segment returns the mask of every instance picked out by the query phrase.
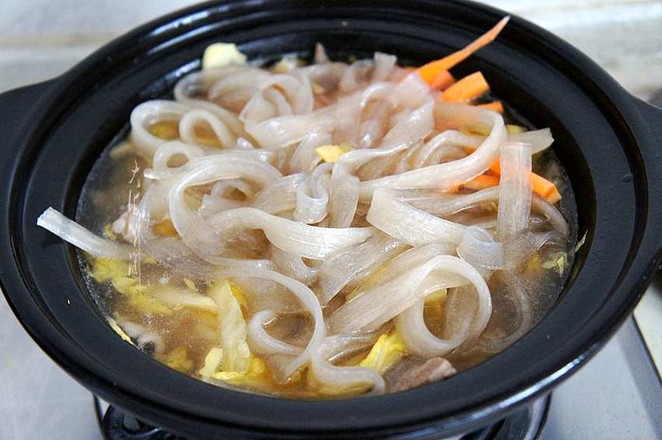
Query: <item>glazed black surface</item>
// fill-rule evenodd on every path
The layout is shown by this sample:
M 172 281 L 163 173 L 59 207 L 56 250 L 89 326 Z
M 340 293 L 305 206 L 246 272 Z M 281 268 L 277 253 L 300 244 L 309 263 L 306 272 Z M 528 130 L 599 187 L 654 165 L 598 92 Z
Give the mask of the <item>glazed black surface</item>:
M 127 122 L 131 109 L 141 102 L 167 93 L 181 75 L 199 68 L 199 59 L 206 45 L 218 41 L 236 42 L 250 58 L 276 59 L 283 53 L 309 54 L 317 40 L 325 44 L 332 57 L 369 56 L 376 50 L 397 54 L 406 62 L 419 64 L 461 47 L 494 24 L 504 13 L 484 6 L 458 2 L 413 2 L 393 0 L 379 2 L 291 1 L 220 1 L 193 7 L 144 26 L 108 45 L 55 81 L 0 96 L 0 135 L 9 140 L 0 148 L 0 205 L 8 208 L 0 214 L 0 279 L 7 299 L 24 326 L 45 351 L 79 381 L 105 399 L 147 421 L 189 437 L 226 438 L 247 435 L 258 438 L 299 438 L 310 437 L 375 438 L 383 436 L 425 438 L 469 430 L 504 416 L 569 375 L 601 346 L 636 303 L 658 261 L 662 242 L 662 203 L 654 197 L 662 192 L 662 113 L 630 96 L 603 71 L 569 45 L 515 16 L 497 41 L 464 63 L 458 72 L 482 70 L 496 92 L 538 127 L 549 126 L 556 140 L 554 148 L 570 176 L 577 197 L 580 231 L 588 230 L 587 243 L 581 248 L 560 302 L 526 337 L 484 364 L 442 382 L 411 391 L 386 396 L 328 401 L 295 401 L 222 390 L 170 370 L 122 341 L 104 322 L 84 287 L 73 248 L 35 225 L 36 218 L 50 205 L 73 218 L 82 183 L 101 151 Z
M 525 406 L 510 414 L 504 419 L 461 436 L 460 440 L 530 440 L 539 436 L 545 424 L 549 411 L 551 399 L 550 395 L 541 396 L 533 405 Z M 161 429 L 147 425 L 134 417 L 110 405 L 102 416 L 99 399 L 95 397 L 95 407 L 100 427 L 104 440 L 187 440 L 169 433 Z

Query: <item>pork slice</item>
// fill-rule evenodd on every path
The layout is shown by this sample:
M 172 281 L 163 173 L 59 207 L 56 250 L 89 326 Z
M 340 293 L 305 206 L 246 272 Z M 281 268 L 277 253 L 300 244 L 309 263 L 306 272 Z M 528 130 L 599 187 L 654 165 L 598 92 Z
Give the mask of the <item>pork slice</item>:
M 394 392 L 403 391 L 418 387 L 422 385 L 440 380 L 458 373 L 452 365 L 447 359 L 436 357 L 428 360 L 422 364 L 411 368 L 399 377 L 394 383 L 391 389 Z

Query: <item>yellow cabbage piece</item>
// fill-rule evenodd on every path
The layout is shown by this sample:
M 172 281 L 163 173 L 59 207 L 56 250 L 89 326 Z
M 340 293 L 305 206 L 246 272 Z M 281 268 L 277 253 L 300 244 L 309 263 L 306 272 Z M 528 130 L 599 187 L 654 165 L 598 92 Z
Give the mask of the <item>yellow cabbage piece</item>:
M 585 232 L 581 239 L 578 242 L 574 248 L 574 253 L 578 252 L 581 247 L 585 244 L 587 236 L 587 232 Z
M 222 356 L 223 350 L 217 347 L 213 347 L 208 353 L 205 358 L 204 362 L 204 366 L 199 371 L 200 376 L 204 378 L 210 377 L 220 368 L 222 361 Z
M 170 286 L 154 286 L 149 289 L 149 293 L 152 298 L 162 304 L 174 310 L 184 308 L 191 308 L 215 313 L 219 310 L 215 301 L 209 297 L 192 291 Z
M 249 366 L 251 354 L 247 342 L 247 325 L 244 319 L 240 303 L 235 296 L 231 284 L 227 279 L 220 282 L 213 284 L 208 293 L 211 298 L 215 301 L 218 307 L 218 317 L 220 333 L 220 348 L 222 351 L 222 361 L 220 367 L 222 372 L 246 373 L 249 369 Z
M 166 354 L 159 359 L 160 361 L 164 363 L 169 367 L 173 369 L 186 374 L 190 373 L 194 366 L 194 362 L 190 357 L 187 348 L 184 346 L 179 346 Z
M 522 133 L 527 131 L 528 130 L 524 127 L 517 125 L 511 124 L 507 124 L 506 127 L 508 134 L 517 134 Z
M 183 281 L 187 288 L 192 291 L 197 292 L 198 290 L 195 284 L 191 279 L 187 278 L 183 278 Z
M 223 350 L 217 347 L 213 347 L 208 353 L 205 359 L 205 366 L 198 372 L 202 378 L 218 380 L 230 385 L 242 387 L 267 392 L 271 392 L 276 393 L 282 390 L 281 386 L 275 383 L 266 365 L 263 360 L 251 354 L 250 357 L 247 371 L 242 373 L 230 371 L 218 371 L 222 362 L 222 356 Z M 298 371 L 288 383 L 291 385 L 301 380 L 301 375 Z
M 559 276 L 562 276 L 565 270 L 568 263 L 568 258 L 567 253 L 563 252 L 559 252 L 551 256 L 549 260 L 542 263 L 541 266 L 542 268 L 550 270 L 551 269 L 555 269 L 559 274 Z
M 129 335 L 121 328 L 113 318 L 107 317 L 107 321 L 112 329 L 125 341 L 131 344 L 131 345 L 135 345 L 133 341 Z
M 115 233 L 113 232 L 111 224 L 107 224 L 104 227 L 104 229 L 103 233 L 104 237 L 109 239 L 112 240 L 116 240 L 117 237 Z
M 379 374 L 383 374 L 400 361 L 406 355 L 406 351 L 404 343 L 398 332 L 395 330 L 389 334 L 382 334 L 372 348 L 368 354 L 359 364 L 359 366 L 375 369 Z
M 234 65 L 241 65 L 246 63 L 246 55 L 240 52 L 235 44 L 225 43 L 216 43 L 207 47 L 204 52 L 202 60 L 202 64 L 203 70 Z
M 304 61 L 295 56 L 289 55 L 285 55 L 280 61 L 274 65 L 271 69 L 274 73 L 284 74 L 296 68 L 301 67 L 306 64 Z
M 133 307 L 146 313 L 159 314 L 166 314 L 172 311 L 171 309 L 147 294 L 149 287 L 139 281 L 137 277 L 132 276 L 130 266 L 127 261 L 117 259 L 99 258 L 93 258 L 91 262 L 90 276 L 99 283 L 111 282 L 114 288 L 121 294 L 127 297 L 128 303 Z
M 248 303 L 243 291 L 237 286 L 231 284 L 231 290 L 233 295 L 239 304 L 241 308 L 244 318 L 246 318 L 248 313 Z
M 259 358 L 251 355 L 249 358 L 248 367 L 245 372 L 227 371 L 219 371 L 211 375 L 212 378 L 231 384 L 236 385 L 248 386 L 254 388 L 262 388 L 270 383 L 270 376 L 264 362 Z
M 116 259 L 96 258 L 91 260 L 90 276 L 96 281 L 100 283 L 110 282 L 119 293 L 127 297 L 127 301 L 132 307 L 145 313 L 156 314 L 167 314 L 182 308 L 191 308 L 216 313 L 218 308 L 214 300 L 206 296 L 187 289 L 164 285 L 150 285 L 141 283 L 139 279 L 131 274 L 131 267 L 127 261 Z M 190 281 L 186 285 L 190 287 L 189 283 L 195 285 Z
M 335 162 L 344 154 L 352 150 L 352 146 L 342 143 L 344 144 L 324 145 L 320 146 L 315 149 L 316 153 L 321 157 L 323 161 L 328 162 Z
M 306 378 L 307 380 L 307 388 L 310 392 L 311 396 L 320 395 L 339 397 L 349 397 L 364 393 L 370 390 L 372 386 L 369 384 L 360 384 L 360 383 L 348 385 L 329 385 L 320 382 L 314 374 L 312 370 L 308 369 Z
M 100 283 L 111 281 L 114 279 L 125 278 L 130 278 L 129 263 L 123 260 L 104 258 L 94 258 L 91 262 L 91 267 L 90 276 L 96 281 Z

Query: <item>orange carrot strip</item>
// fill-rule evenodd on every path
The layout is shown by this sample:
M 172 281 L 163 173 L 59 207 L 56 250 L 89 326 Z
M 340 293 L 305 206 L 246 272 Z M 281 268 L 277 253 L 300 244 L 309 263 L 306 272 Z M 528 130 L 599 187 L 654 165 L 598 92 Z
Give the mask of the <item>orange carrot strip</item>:
M 557 202 L 562 198 L 555 184 L 535 173 L 531 172 L 531 184 L 533 192 L 553 204 Z M 493 172 L 495 175 L 500 176 L 500 163 L 498 159 L 490 165 L 489 170 Z
M 464 48 L 438 60 L 426 64 L 418 69 L 418 73 L 427 84 L 431 84 L 436 77 L 443 71 L 447 71 L 470 56 L 481 48 L 492 42 L 506 25 L 510 18 L 508 15 L 498 22 L 494 27 Z
M 558 202 L 562 197 L 554 183 L 535 173 L 531 172 L 530 177 L 532 189 L 533 192 L 547 201 L 552 204 Z M 491 176 L 485 174 L 477 177 L 475 180 L 480 178 L 480 182 L 475 184 L 478 185 L 488 182 L 484 177 L 492 177 L 498 179 L 500 178 L 500 162 L 498 158 L 490 166 L 488 170 L 493 174 Z M 465 148 L 468 154 L 472 153 L 476 150 L 472 148 Z M 463 185 L 468 188 L 471 180 Z
M 430 87 L 434 89 L 443 90 L 452 85 L 455 81 L 455 79 L 450 72 L 446 71 L 442 71 L 439 75 L 436 76 L 434 80 L 430 83 Z
M 557 202 L 562 198 L 556 186 L 551 182 L 541 176 L 531 172 L 530 178 L 533 191 L 535 193 L 550 203 L 553 204 Z
M 476 190 L 476 191 L 491 187 L 498 186 L 499 184 L 499 178 L 495 176 L 483 174 L 469 181 L 465 182 L 462 186 L 468 189 Z
M 495 174 L 500 176 L 500 163 L 499 159 L 497 159 L 490 165 L 489 170 L 490 170 Z
M 476 72 L 463 78 L 449 87 L 443 92 L 442 99 L 445 102 L 467 102 L 481 95 L 489 90 L 489 86 L 481 72 Z
M 498 113 L 503 114 L 504 110 L 503 104 L 499 101 L 488 102 L 490 103 L 480 104 L 475 107 L 477 107 L 494 111 Z

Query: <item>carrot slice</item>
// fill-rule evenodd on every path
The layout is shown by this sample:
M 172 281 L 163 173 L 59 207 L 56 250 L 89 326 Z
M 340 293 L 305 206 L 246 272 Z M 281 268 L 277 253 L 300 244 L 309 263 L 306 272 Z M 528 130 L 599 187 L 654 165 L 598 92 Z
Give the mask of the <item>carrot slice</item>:
M 493 172 L 495 174 L 500 176 L 500 161 L 501 160 L 497 159 L 490 165 L 489 170 Z
M 463 78 L 446 89 L 441 97 L 444 102 L 467 102 L 483 94 L 489 90 L 489 86 L 481 72 L 476 72 Z
M 469 181 L 465 182 L 462 186 L 468 189 L 476 190 L 476 191 L 491 187 L 498 186 L 499 184 L 499 178 L 495 176 L 483 174 Z
M 531 172 L 530 178 L 533 192 L 553 204 L 557 202 L 562 198 L 555 184 L 539 175 L 535 173 Z M 500 163 L 498 159 L 490 165 L 489 170 L 496 175 L 500 177 Z
M 530 177 L 532 189 L 533 192 L 547 201 L 552 204 L 558 202 L 562 197 L 554 183 L 535 173 L 531 172 Z M 500 160 L 496 159 L 490 166 L 488 170 L 491 172 L 492 176 L 486 175 L 489 177 L 500 177 Z M 470 148 L 466 148 L 466 151 L 470 154 L 476 149 Z M 466 182 L 463 186 L 468 187 Z M 483 183 L 488 181 L 483 179 Z M 478 186 L 480 183 L 476 183 Z
M 550 203 L 553 204 L 557 202 L 562 198 L 556 186 L 551 182 L 541 176 L 531 172 L 530 180 L 531 178 L 532 191 Z
M 509 16 L 506 16 L 495 25 L 494 27 L 464 48 L 438 60 L 426 64 L 418 69 L 418 73 L 427 84 L 431 84 L 434 80 L 441 72 L 449 70 L 470 56 L 481 48 L 492 42 L 506 25 L 510 18 Z
M 442 71 L 430 84 L 431 88 L 440 90 L 444 90 L 455 82 L 455 79 L 451 73 L 447 71 Z
M 554 204 L 559 201 L 562 197 L 554 183 L 535 173 L 531 172 L 530 179 L 533 192 L 550 203 Z M 481 175 L 471 180 L 466 182 L 454 189 L 456 192 L 461 187 L 478 191 L 483 189 L 499 185 L 500 177 L 500 167 L 498 159 L 489 168 L 495 175 L 485 174 Z
M 492 102 L 487 103 L 483 104 L 480 104 L 475 107 L 477 107 L 497 112 L 498 113 L 502 114 L 504 113 L 504 109 L 503 104 L 499 101 L 494 101 Z

